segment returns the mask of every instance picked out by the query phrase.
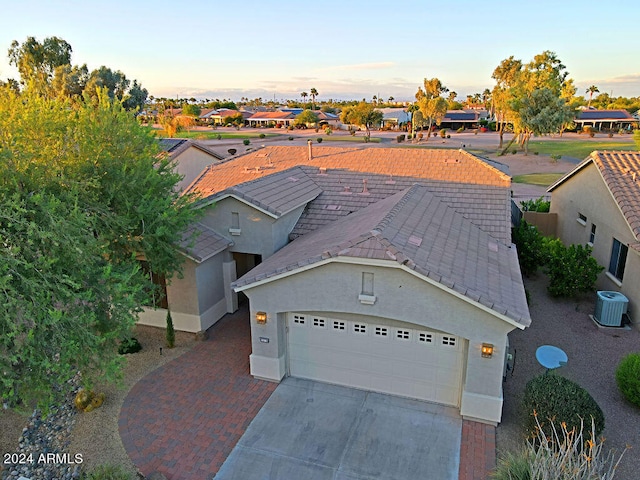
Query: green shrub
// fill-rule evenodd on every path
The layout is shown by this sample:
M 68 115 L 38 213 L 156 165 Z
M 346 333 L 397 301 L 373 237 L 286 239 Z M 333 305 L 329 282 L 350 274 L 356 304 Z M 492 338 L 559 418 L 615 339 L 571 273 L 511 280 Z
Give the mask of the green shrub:
M 562 155 L 556 154 L 551 154 L 550 156 L 551 160 L 555 163 L 556 162 L 562 158 Z
M 399 143 L 403 142 L 405 138 L 405 134 L 400 134 L 402 135 L 397 135 L 396 139 L 397 141 L 397 143 Z
M 219 140 L 223 139 L 222 138 L 222 135 L 220 134 L 219 134 L 215 137 Z
M 317 143 L 322 143 L 323 139 L 322 137 L 318 137 L 317 139 Z
M 527 211 L 544 213 L 548 213 L 550 211 L 550 207 L 551 201 L 545 200 L 542 196 L 537 199 L 521 201 L 520 203 L 522 211 Z
M 616 370 L 616 380 L 618 387 L 623 395 L 628 401 L 637 406 L 640 407 L 640 353 L 630 353 L 621 360 Z
M 519 226 L 514 228 L 512 232 L 512 238 L 517 248 L 518 257 L 522 273 L 527 276 L 531 275 L 536 272 L 538 268 L 544 264 L 545 257 L 543 237 L 535 226 L 529 224 L 522 219 Z
M 259 138 L 263 139 L 263 137 L 264 139 L 266 135 L 264 133 L 260 133 Z
M 120 343 L 118 347 L 118 353 L 122 355 L 126 354 L 130 354 L 139 352 L 142 348 L 142 347 L 138 340 L 134 336 L 129 338 L 123 339 Z
M 245 139 L 244 138 L 243 143 L 245 146 L 250 144 L 250 140 L 249 139 Z
M 534 378 L 526 384 L 521 407 L 525 431 L 528 436 L 535 437 L 540 428 L 548 438 L 553 434 L 552 421 L 557 425 L 564 424 L 570 432 L 573 428 L 580 431 L 583 420 L 589 423 L 593 417 L 595 436 L 599 435 L 605 427 L 604 413 L 590 394 L 578 384 L 551 371 Z
M 465 129 L 464 126 L 462 126 L 456 130 L 457 133 L 461 133 L 464 132 Z
M 530 451 L 526 449 L 522 449 L 514 453 L 510 451 L 499 457 L 495 471 L 491 473 L 491 478 L 497 480 L 531 480 L 531 465 L 530 467 L 531 458 Z
M 446 129 L 441 129 L 439 132 L 440 137 L 442 138 L 446 138 L 446 131 L 447 133 Z
M 515 154 L 513 155 L 517 154 L 517 149 L 513 149 L 512 152 L 512 154 Z
M 553 296 L 574 297 L 581 293 L 593 290 L 599 273 L 604 270 L 591 255 L 592 247 L 573 244 L 566 248 L 558 239 L 548 241 L 544 252 L 547 257 L 546 270 L 550 280 L 548 291 Z
M 450 133 L 449 135 L 448 133 L 446 136 L 447 139 L 450 139 L 451 137 Z
M 328 125 L 325 129 L 325 134 L 327 135 L 331 135 L 332 133 L 332 128 L 329 126 Z
M 175 332 L 170 310 L 167 310 L 166 323 L 166 344 L 168 348 L 174 348 L 175 344 Z
M 134 477 L 122 467 L 118 465 L 105 464 L 95 467 L 92 471 L 87 474 L 82 475 L 81 479 L 88 480 L 133 480 Z
M 293 136 L 289 136 L 288 139 L 289 141 L 293 141 L 294 139 L 294 137 Z

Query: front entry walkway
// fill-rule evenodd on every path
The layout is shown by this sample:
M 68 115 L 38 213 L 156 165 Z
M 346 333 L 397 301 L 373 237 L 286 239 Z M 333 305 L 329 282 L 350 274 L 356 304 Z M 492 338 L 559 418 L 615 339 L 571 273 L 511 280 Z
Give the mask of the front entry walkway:
M 169 480 L 196 480 L 211 479 L 219 470 L 251 423 L 278 385 L 254 379 L 250 376 L 248 359 L 251 350 L 250 329 L 247 307 L 233 314 L 227 315 L 209 330 L 209 339 L 197 345 L 190 351 L 149 374 L 134 386 L 125 399 L 119 418 L 119 430 L 125 449 L 132 460 L 145 476 L 157 471 L 164 474 Z M 461 429 L 460 448 L 450 447 L 449 452 L 460 456 L 459 480 L 485 480 L 488 470 L 495 466 L 495 427 L 464 420 Z M 350 395 L 364 395 L 366 408 L 360 412 L 361 424 L 373 428 L 384 416 L 376 418 L 373 413 L 381 409 L 398 416 L 397 423 L 410 422 L 410 409 L 401 408 L 394 414 L 381 399 L 387 396 L 348 389 L 342 389 Z M 366 468 L 366 464 L 358 467 L 358 458 L 353 456 L 351 469 Z M 220 471 L 220 475 L 234 475 L 226 466 L 226 472 Z M 345 412 L 335 410 L 332 415 L 344 416 Z M 355 455 L 362 446 L 354 445 L 352 451 Z M 413 400 L 397 399 L 402 403 L 411 404 Z M 320 394 L 318 401 L 326 395 Z
M 199 480 L 213 477 L 255 416 L 277 386 L 273 383 L 257 380 L 250 376 L 248 358 L 251 352 L 250 329 L 246 307 L 231 315 L 227 315 L 209 330 L 209 339 L 197 345 L 190 351 L 146 376 L 131 389 L 124 402 L 119 419 L 119 430 L 125 449 L 136 466 L 146 476 L 155 471 L 162 473 L 170 480 Z

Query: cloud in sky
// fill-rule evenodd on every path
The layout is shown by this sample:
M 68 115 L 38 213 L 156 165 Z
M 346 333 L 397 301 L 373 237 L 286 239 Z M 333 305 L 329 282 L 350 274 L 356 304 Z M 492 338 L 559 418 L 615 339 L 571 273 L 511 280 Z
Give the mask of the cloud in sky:
M 379 70 L 386 69 L 395 68 L 396 64 L 395 62 L 384 61 L 386 62 L 378 62 L 364 63 L 341 65 L 335 65 L 319 68 L 316 70 L 321 71 L 350 70 Z

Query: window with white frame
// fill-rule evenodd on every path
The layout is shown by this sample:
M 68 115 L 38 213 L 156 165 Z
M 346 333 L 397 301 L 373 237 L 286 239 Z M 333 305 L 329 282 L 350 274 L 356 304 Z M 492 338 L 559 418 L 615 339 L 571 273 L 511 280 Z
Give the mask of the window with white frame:
M 628 247 L 615 238 L 614 237 L 612 248 L 609 267 L 608 272 L 621 282 L 623 279 L 627 255 L 628 251 Z
M 587 217 L 583 214 L 579 212 L 578 211 L 578 215 L 577 222 L 584 226 L 586 226 L 587 221 Z

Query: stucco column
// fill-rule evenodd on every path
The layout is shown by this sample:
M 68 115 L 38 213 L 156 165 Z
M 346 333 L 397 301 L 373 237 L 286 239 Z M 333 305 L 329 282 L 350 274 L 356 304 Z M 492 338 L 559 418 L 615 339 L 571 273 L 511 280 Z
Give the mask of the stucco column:
M 224 289 L 227 312 L 230 313 L 237 311 L 238 307 L 238 299 L 237 294 L 231 287 L 231 283 L 237 280 L 236 263 L 233 259 L 231 261 L 223 263 L 223 273 Z

